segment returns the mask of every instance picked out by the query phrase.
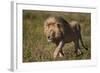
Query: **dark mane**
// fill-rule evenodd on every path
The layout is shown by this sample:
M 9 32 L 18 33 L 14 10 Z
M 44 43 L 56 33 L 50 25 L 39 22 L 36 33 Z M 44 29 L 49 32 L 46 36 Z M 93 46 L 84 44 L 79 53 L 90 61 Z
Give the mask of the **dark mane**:
M 64 34 L 62 35 L 67 34 L 72 31 L 70 31 L 71 29 L 70 25 L 64 18 L 60 17 L 56 17 L 57 21 L 61 24 L 59 25 L 64 29 L 62 30 L 66 33 L 62 33 Z
M 59 16 L 60 17 L 55 17 L 58 21 L 59 22 L 64 24 L 62 25 L 66 24 L 69 24 L 64 18 Z

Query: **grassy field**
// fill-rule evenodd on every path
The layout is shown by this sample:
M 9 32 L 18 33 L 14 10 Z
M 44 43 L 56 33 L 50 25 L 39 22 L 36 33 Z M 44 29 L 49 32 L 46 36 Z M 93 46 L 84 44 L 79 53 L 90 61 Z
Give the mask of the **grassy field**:
M 74 50 L 74 45 L 71 41 L 71 43 L 67 43 L 63 48 L 64 54 L 65 54 L 63 58 L 61 58 L 57 57 L 56 61 L 61 60 L 59 61 L 64 60 L 77 60 L 90 59 L 91 57 L 91 14 L 89 13 L 80 13 L 64 12 L 54 12 L 40 11 L 24 10 L 23 11 L 23 62 L 32 62 L 49 61 L 54 61 L 53 58 L 53 53 L 56 47 L 55 44 L 51 43 L 48 43 L 45 36 L 44 37 L 43 30 L 43 25 L 45 24 L 43 24 L 46 18 L 50 16 L 60 16 L 64 18 L 65 19 L 70 22 L 72 20 L 78 20 L 76 21 L 80 22 L 81 28 L 82 26 L 82 32 L 81 30 L 83 41 L 85 45 L 89 50 L 87 51 L 81 47 L 83 52 L 83 55 L 78 56 L 76 57 L 74 52 L 75 48 Z

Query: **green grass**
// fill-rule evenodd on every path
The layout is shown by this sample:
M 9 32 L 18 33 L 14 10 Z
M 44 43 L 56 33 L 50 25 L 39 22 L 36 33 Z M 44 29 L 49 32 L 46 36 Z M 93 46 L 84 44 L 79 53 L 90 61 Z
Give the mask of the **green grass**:
M 84 54 L 77 57 L 75 56 L 74 49 L 75 51 L 74 46 L 75 45 L 71 42 L 72 43 L 67 43 L 63 48 L 64 54 L 65 54 L 63 58 L 56 57 L 58 58 L 55 60 L 77 60 L 90 59 L 91 57 L 91 21 L 90 17 L 91 19 L 91 14 L 87 13 L 80 13 L 64 12 L 51 12 L 35 11 L 27 10 L 23 10 L 23 62 L 32 62 L 49 61 L 54 61 L 53 57 L 53 53 L 56 47 L 55 44 L 51 43 L 48 43 L 45 36 L 44 36 L 43 32 L 43 28 L 44 22 L 47 17 L 52 15 L 53 16 L 60 16 L 67 20 L 68 21 L 75 20 L 79 21 L 82 28 L 82 35 L 85 46 L 89 48 L 89 50 L 87 51 L 84 49 L 82 49 L 83 53 Z

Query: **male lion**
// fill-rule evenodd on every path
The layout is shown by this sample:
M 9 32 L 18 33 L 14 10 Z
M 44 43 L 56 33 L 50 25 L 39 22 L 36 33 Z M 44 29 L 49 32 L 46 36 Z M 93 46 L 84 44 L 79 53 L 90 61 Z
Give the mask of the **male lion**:
M 65 43 L 74 42 L 75 46 L 75 51 L 76 55 L 78 55 L 82 54 L 79 44 L 79 40 L 80 40 L 83 47 L 87 50 L 88 50 L 84 45 L 82 40 L 81 33 L 81 28 L 78 22 L 77 21 L 73 21 L 69 23 L 61 17 L 56 17 L 52 16 L 52 17 L 47 18 L 45 22 L 44 23 L 44 34 L 46 35 L 48 42 L 52 42 L 56 44 L 57 48 L 55 49 L 53 57 L 54 57 L 54 60 L 57 56 L 58 54 L 60 57 L 64 56 L 64 54 L 62 50 L 63 47 Z

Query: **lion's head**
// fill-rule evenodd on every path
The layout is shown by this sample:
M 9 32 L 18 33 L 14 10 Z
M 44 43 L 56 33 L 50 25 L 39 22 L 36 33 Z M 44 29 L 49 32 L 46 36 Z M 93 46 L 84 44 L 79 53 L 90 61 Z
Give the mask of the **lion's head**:
M 44 23 L 44 34 L 46 35 L 48 42 L 52 42 L 56 41 L 62 37 L 62 33 L 60 27 L 59 28 L 60 23 L 57 19 L 56 17 L 49 17 L 49 19 L 48 17 Z

